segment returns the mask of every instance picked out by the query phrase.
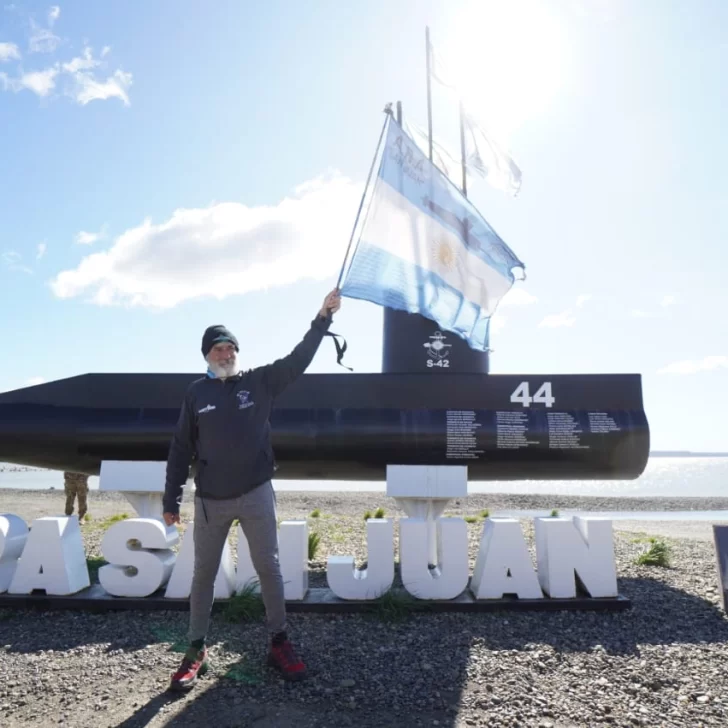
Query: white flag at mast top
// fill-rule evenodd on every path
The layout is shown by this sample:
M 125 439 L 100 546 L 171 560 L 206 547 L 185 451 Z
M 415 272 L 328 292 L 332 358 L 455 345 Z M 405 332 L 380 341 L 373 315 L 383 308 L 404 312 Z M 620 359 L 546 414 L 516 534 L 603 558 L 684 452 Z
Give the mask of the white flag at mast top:
M 510 153 L 499 144 L 495 138 L 467 107 L 456 81 L 443 60 L 435 51 L 427 33 L 428 51 L 428 75 L 441 86 L 454 94 L 459 106 L 461 133 L 463 137 L 462 163 L 468 172 L 479 175 L 495 188 L 515 196 L 519 193 L 522 181 L 522 172 Z

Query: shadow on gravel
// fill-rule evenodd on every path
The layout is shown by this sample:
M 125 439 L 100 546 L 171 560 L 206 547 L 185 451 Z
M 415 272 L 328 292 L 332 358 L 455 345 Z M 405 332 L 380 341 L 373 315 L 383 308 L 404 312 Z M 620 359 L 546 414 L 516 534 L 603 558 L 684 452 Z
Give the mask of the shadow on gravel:
M 223 683 L 206 688 L 202 684 L 196 689 L 203 691 L 187 698 L 163 692 L 122 722 L 115 724 L 113 728 L 144 728 L 157 719 L 156 725 L 184 727 L 195 726 L 212 726 L 216 728 L 239 727 L 270 728 L 342 728 L 346 726 L 388 728 L 420 728 L 438 721 L 436 725 L 453 727 L 456 723 L 453 717 L 448 718 L 444 712 L 410 712 L 405 715 L 395 715 L 380 707 L 360 706 L 340 707 L 329 704 L 307 704 L 296 697 L 296 686 L 288 686 L 289 698 L 274 703 L 263 704 L 253 701 L 244 691 L 229 687 Z M 176 714 L 163 718 L 159 715 L 160 711 L 178 700 L 184 701 L 184 707 Z
M 52 651 L 61 652 L 84 646 L 94 646 L 101 643 L 99 624 L 103 624 L 101 616 L 79 611 L 75 612 L 67 610 L 6 609 L 0 611 L 0 644 L 9 653 L 29 654 Z M 102 649 L 107 653 L 133 651 L 145 648 L 155 640 L 150 640 L 148 630 L 138 628 L 149 617 L 147 613 L 119 614 L 117 623 L 113 628 L 105 630 Z M 44 618 L 42 624 L 38 619 L 41 614 Z M 103 618 L 109 620 L 108 613 Z
M 182 698 L 172 693 L 165 692 L 155 697 L 137 710 L 127 719 L 122 722 L 117 724 L 116 728 L 137 728 L 149 725 L 150 722 L 157 717 L 161 709 Z
M 634 655 L 639 653 L 639 646 L 681 644 L 687 645 L 728 643 L 728 619 L 723 609 L 710 601 L 672 587 L 657 579 L 633 578 L 619 578 L 620 594 L 631 599 L 633 607 L 622 612 L 574 611 L 542 612 L 506 612 L 478 615 L 462 615 L 463 621 L 468 623 L 469 634 L 487 648 L 498 650 L 520 650 L 535 645 L 549 645 L 559 652 L 589 652 L 599 649 L 614 655 Z
M 669 644 L 675 642 L 686 644 L 711 643 L 728 641 L 728 620 L 722 607 L 708 600 L 674 588 L 657 579 L 621 577 L 619 581 L 619 594 L 631 599 L 632 607 L 622 612 L 576 611 L 536 611 L 457 614 L 453 612 L 428 611 L 425 604 L 423 613 L 414 613 L 401 622 L 403 630 L 414 619 L 425 624 L 430 616 L 443 617 L 461 621 L 474 637 L 479 636 L 514 649 L 535 641 L 563 649 L 590 650 L 595 644 L 617 653 L 633 652 L 637 644 Z M 0 640 L 7 651 L 24 654 L 50 650 L 61 651 L 99 643 L 98 623 L 107 625 L 111 615 L 116 629 L 104 631 L 103 651 L 109 653 L 142 649 L 154 643 L 168 642 L 172 652 L 184 652 L 184 637 L 187 612 L 112 612 L 104 614 L 90 614 L 82 612 L 44 610 L 46 629 L 40 629 L 34 619 L 30 629 L 26 617 L 39 613 L 34 610 L 6 610 L 0 610 Z M 378 623 L 377 616 L 352 614 L 352 617 Z M 566 624 L 581 627 L 567 634 L 561 632 L 560 627 Z M 325 620 L 343 618 L 324 614 L 307 618 Z
M 302 684 L 285 684 L 265 666 L 265 632 L 263 622 L 230 624 L 215 618 L 211 634 L 212 670 L 189 695 L 180 697 L 163 689 L 156 695 L 149 688 L 151 678 L 159 687 L 176 666 L 184 644 L 187 614 L 130 612 L 95 615 L 73 612 L 47 612 L 42 620 L 29 619 L 29 612 L 0 612 L 0 646 L 10 653 L 29 654 L 52 650 L 61 652 L 85 645 L 98 645 L 105 655 L 103 667 L 118 669 L 137 658 L 131 652 L 155 644 L 165 648 L 154 652 L 157 659 L 147 666 L 142 658 L 139 671 L 127 677 L 143 707 L 119 707 L 117 728 L 140 728 L 146 726 L 252 726 L 256 728 L 395 727 L 438 725 L 447 728 L 463 725 L 460 706 L 465 695 L 471 694 L 470 710 L 478 710 L 479 695 L 472 697 L 474 684 L 479 690 L 496 690 L 512 681 L 519 686 L 524 674 L 549 676 L 557 663 L 581 654 L 590 665 L 590 654 L 631 658 L 646 646 L 680 644 L 685 646 L 728 642 L 728 619 L 721 608 L 707 599 L 669 586 L 657 578 L 619 578 L 620 593 L 632 600 L 632 609 L 618 612 L 579 611 L 462 613 L 429 611 L 408 614 L 399 619 L 385 619 L 372 615 L 290 615 L 291 631 L 309 667 L 310 678 Z

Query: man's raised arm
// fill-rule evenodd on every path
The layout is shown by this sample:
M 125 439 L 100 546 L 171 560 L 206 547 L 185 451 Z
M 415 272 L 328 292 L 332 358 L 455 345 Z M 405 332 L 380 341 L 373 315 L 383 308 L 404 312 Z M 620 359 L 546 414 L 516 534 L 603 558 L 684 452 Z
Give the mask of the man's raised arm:
M 301 375 L 311 363 L 332 321 L 332 314 L 339 310 L 341 303 L 339 290 L 335 289 L 325 297 L 322 307 L 303 338 L 296 346 L 290 354 L 264 367 L 264 374 L 270 393 L 274 398 L 281 394 L 285 388 Z

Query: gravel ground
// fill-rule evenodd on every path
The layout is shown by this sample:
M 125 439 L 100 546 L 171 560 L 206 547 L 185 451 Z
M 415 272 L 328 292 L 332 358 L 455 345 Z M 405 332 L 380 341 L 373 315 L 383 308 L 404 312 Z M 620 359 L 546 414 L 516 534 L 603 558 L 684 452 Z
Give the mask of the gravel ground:
M 632 609 L 618 613 L 569 612 L 473 614 L 413 614 L 397 620 L 391 615 L 290 615 L 291 634 L 309 664 L 310 678 L 307 682 L 288 686 L 263 666 L 266 633 L 260 619 L 236 624 L 216 613 L 211 630 L 212 670 L 191 694 L 176 698 L 165 691 L 181 655 L 187 623 L 186 612 L 120 612 L 105 614 L 0 610 L 0 648 L 4 665 L 0 682 L 0 726 L 253 726 L 260 728 L 331 726 L 536 726 L 558 728 L 581 726 L 728 726 L 728 625 L 718 587 L 709 523 L 649 523 L 653 531 L 662 531 L 672 551 L 670 568 L 637 566 L 634 559 L 645 547 L 633 530 L 642 524 L 632 521 L 614 525 L 620 593 L 632 600 Z M 311 529 L 321 533 L 321 545 L 311 568 L 311 586 L 324 585 L 327 554 L 355 554 L 358 561 L 366 559 L 363 512 L 382 506 L 390 517 L 403 515 L 384 494 L 279 493 L 279 515 L 284 518 L 308 517 Z M 452 504 L 450 515 L 477 515 L 481 509 L 689 510 L 726 508 L 728 499 L 645 500 L 477 495 Z M 0 491 L 0 510 L 30 519 L 62 511 L 62 492 Z M 88 556 L 98 559 L 100 538 L 112 515 L 133 511 L 118 494 L 90 494 L 91 521 L 82 527 Z M 469 524 L 471 568 L 484 522 Z M 533 529 L 530 520 L 523 520 L 524 533 L 533 550 Z M 320 508 L 320 518 L 309 517 L 314 508 Z

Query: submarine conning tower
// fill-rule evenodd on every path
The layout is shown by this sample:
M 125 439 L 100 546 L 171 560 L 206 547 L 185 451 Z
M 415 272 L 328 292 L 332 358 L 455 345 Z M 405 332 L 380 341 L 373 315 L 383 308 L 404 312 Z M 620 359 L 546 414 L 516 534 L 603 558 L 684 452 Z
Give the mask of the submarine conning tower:
M 454 374 L 488 374 L 490 363 L 489 352 L 474 350 L 458 335 L 440 329 L 435 322 L 419 314 L 413 314 L 385 307 L 383 317 L 382 373 L 389 374 L 445 373 Z

